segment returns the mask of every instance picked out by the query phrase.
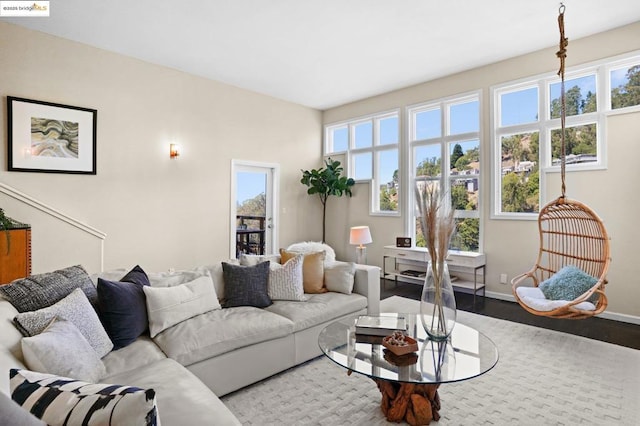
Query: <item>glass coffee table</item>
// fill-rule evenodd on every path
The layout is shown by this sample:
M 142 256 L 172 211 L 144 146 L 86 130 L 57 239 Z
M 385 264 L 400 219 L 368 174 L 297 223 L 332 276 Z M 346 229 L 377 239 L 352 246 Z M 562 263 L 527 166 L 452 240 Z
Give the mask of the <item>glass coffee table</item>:
M 486 373 L 496 365 L 498 360 L 498 351 L 496 345 L 485 335 L 469 326 L 457 323 L 449 340 L 441 342 L 430 341 L 423 328 L 418 314 L 381 314 L 382 316 L 403 316 L 407 325 L 406 334 L 418 341 L 418 348 L 416 352 L 398 357 L 382 345 L 382 336 L 359 335 L 355 333 L 356 316 L 331 323 L 320 332 L 318 342 L 323 354 L 340 366 L 346 368 L 349 375 L 354 372 L 368 376 L 376 382 L 382 395 L 381 408 L 388 420 L 394 422 L 405 420 L 411 424 L 426 424 L 430 421 L 439 419 L 440 402 L 437 390 L 440 384 L 468 380 Z

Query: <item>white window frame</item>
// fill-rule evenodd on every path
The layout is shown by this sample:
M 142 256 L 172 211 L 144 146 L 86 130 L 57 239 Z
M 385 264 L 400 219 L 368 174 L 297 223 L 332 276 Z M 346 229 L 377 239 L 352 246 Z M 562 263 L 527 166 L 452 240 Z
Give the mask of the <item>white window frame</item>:
M 432 145 L 440 145 L 441 160 L 440 181 L 441 188 L 446 196 L 446 204 L 451 202 L 450 196 L 451 182 L 457 178 L 450 174 L 450 158 L 449 147 L 451 143 L 463 143 L 477 139 L 479 146 L 479 162 L 481 166 L 480 171 L 477 176 L 478 184 L 478 204 L 476 210 L 455 210 L 454 215 L 455 219 L 462 219 L 469 218 L 478 219 L 479 223 L 478 252 L 483 252 L 483 223 L 481 219 L 482 205 L 482 177 L 484 173 L 482 165 L 482 137 L 483 133 L 482 104 L 482 90 L 478 90 L 444 98 L 412 105 L 406 107 L 406 131 L 407 137 L 405 161 L 403 163 L 403 173 L 407 176 L 409 184 L 403 193 L 408 201 L 407 213 L 405 224 L 406 235 L 412 235 L 412 245 L 416 247 L 416 237 L 417 231 L 416 226 L 417 208 L 413 194 L 414 188 L 416 184 L 414 150 L 417 147 Z M 478 101 L 478 131 L 455 134 L 447 134 L 450 125 L 449 108 L 454 105 L 467 103 L 473 101 Z M 415 132 L 415 117 L 418 113 L 440 108 L 441 115 L 440 120 L 441 132 L 439 137 L 417 140 Z
M 344 155 L 346 175 L 355 179 L 353 175 L 355 170 L 355 155 L 371 153 L 371 178 L 363 179 L 357 179 L 356 182 L 370 183 L 369 212 L 370 216 L 384 216 L 397 217 L 401 216 L 402 200 L 406 196 L 401 186 L 398 192 L 400 200 L 396 211 L 383 211 L 379 209 L 380 203 L 380 193 L 378 181 L 380 183 L 378 154 L 383 151 L 396 150 L 398 154 L 398 169 L 399 177 L 402 173 L 401 160 L 401 135 L 402 117 L 399 109 L 391 110 L 325 125 L 325 142 L 323 146 L 323 157 L 326 159 L 332 156 Z M 398 123 L 397 144 L 380 144 L 380 121 L 396 116 Z M 355 126 L 370 121 L 372 122 L 373 130 L 372 147 L 355 148 Z M 346 151 L 339 151 L 331 152 L 332 144 L 333 130 L 347 126 L 348 132 L 348 147 Z
M 626 107 L 615 109 L 611 109 L 611 89 L 612 91 L 610 76 L 610 72 L 613 70 L 638 65 L 640 65 L 640 51 L 635 51 L 630 53 L 621 55 L 611 58 L 606 61 L 605 70 L 606 81 L 605 90 L 606 88 L 604 101 L 606 102 L 606 109 L 605 113 L 607 116 L 634 112 L 640 112 L 640 105 Z
M 561 127 L 560 118 L 550 119 L 550 86 L 561 81 L 554 71 L 505 83 L 490 87 L 491 117 L 490 121 L 492 138 L 491 151 L 492 160 L 491 185 L 494 190 L 491 193 L 491 219 L 537 220 L 538 213 L 528 213 L 502 212 L 501 191 L 502 186 L 501 167 L 501 140 L 503 136 L 539 131 L 539 208 L 544 205 L 543 198 L 546 191 L 546 174 L 560 172 L 560 166 L 551 164 L 551 152 L 550 139 L 551 131 Z M 589 75 L 595 75 L 597 111 L 566 117 L 566 128 L 593 123 L 597 124 L 597 161 L 593 162 L 567 165 L 566 172 L 600 170 L 607 169 L 606 116 L 640 111 L 640 105 L 611 110 L 611 87 L 610 74 L 611 70 L 640 64 L 640 50 L 630 53 L 568 68 L 565 72 L 565 81 L 571 80 Z M 500 95 L 524 89 L 538 86 L 538 122 L 505 126 L 501 126 Z

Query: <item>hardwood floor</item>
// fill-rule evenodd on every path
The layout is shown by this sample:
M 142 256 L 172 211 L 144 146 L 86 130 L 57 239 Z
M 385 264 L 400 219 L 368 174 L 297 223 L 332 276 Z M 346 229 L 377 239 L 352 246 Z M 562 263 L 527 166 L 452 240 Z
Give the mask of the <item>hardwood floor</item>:
M 521 323 L 581 336 L 640 350 L 640 325 L 637 325 L 600 318 L 592 318 L 584 320 L 563 320 L 553 319 L 531 315 L 514 302 L 505 301 L 476 295 L 475 302 L 471 294 L 456 292 L 456 301 L 458 309 L 492 317 Z M 422 285 L 400 283 L 396 286 L 392 280 L 382 280 L 381 299 L 396 295 L 417 300 L 420 300 Z

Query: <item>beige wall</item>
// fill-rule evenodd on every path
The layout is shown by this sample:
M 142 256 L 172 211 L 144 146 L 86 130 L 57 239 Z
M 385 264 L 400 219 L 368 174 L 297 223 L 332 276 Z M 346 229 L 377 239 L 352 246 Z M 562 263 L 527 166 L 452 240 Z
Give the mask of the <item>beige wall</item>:
M 299 184 L 300 170 L 319 166 L 321 151 L 321 113 L 315 110 L 69 41 L 0 22 L 0 135 L 6 136 L 6 95 L 98 109 L 97 176 L 6 172 L 6 149 L 0 150 L 0 181 L 106 233 L 104 268 L 129 267 L 137 263 L 152 271 L 189 267 L 226 258 L 229 253 L 230 181 L 231 159 L 280 163 L 280 245 L 300 240 L 321 238 L 319 208 Z M 99 241 L 0 193 L 0 204 L 9 215 L 33 225 L 34 272 L 40 272 L 74 263 L 83 263 L 92 271 L 99 269 Z M 178 160 L 169 160 L 169 142 L 181 144 L 182 154 Z
M 538 244 L 536 223 L 531 221 L 490 220 L 490 174 L 491 168 L 490 145 L 490 86 L 557 70 L 558 64 L 554 47 L 544 50 L 343 106 L 325 111 L 322 122 L 330 123 L 394 108 L 404 108 L 409 105 L 471 91 L 482 89 L 482 186 L 481 211 L 484 230 L 484 251 L 487 255 L 487 287 L 489 292 L 510 296 L 510 286 L 499 284 L 499 274 L 506 273 L 510 280 L 514 275 L 528 270 L 535 261 Z M 609 312 L 640 316 L 640 280 L 635 269 L 637 247 L 640 241 L 636 215 L 640 202 L 633 194 L 633 181 L 629 180 L 632 163 L 628 160 L 639 157 L 640 112 L 610 116 L 606 119 L 608 170 L 567 174 L 568 196 L 584 202 L 594 208 L 605 221 L 612 238 L 612 262 L 607 290 L 610 297 Z M 348 227 L 356 225 L 370 225 L 374 242 L 368 249 L 369 263 L 382 265 L 382 246 L 395 243 L 395 237 L 403 235 L 404 219 L 374 217 L 367 215 L 368 185 L 358 183 L 356 196 L 346 204 L 334 205 L 330 215 L 335 216 L 339 226 L 329 228 L 327 240 L 334 245 L 339 253 L 350 253 L 354 249 L 348 245 Z M 568 67 L 640 49 L 640 22 L 584 39 L 570 41 L 567 63 Z M 557 174 L 550 174 L 547 181 L 545 202 L 557 197 L 560 191 Z

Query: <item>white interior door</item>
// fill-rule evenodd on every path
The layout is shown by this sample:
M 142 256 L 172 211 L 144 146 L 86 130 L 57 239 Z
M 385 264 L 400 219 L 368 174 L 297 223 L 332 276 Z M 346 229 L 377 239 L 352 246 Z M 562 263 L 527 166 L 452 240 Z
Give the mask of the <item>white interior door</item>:
M 231 217 L 231 226 L 230 257 L 237 258 L 241 253 L 256 254 L 273 254 L 277 243 L 277 225 L 276 214 L 277 210 L 279 169 L 277 164 L 262 163 L 238 160 L 232 160 Z

